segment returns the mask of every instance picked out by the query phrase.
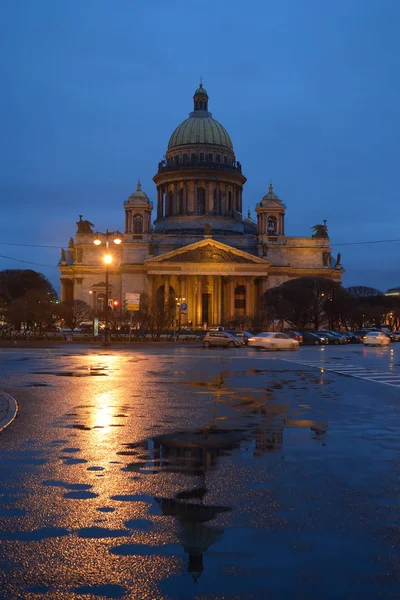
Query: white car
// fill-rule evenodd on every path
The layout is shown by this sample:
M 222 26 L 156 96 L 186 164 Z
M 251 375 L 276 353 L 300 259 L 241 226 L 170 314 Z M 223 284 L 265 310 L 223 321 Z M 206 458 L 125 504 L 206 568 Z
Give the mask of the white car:
M 270 350 L 287 349 L 294 350 L 299 347 L 299 342 L 296 340 L 283 333 L 277 332 L 262 332 L 248 339 L 248 347 L 261 348 Z
M 390 344 L 390 338 L 385 333 L 372 331 L 371 332 L 367 332 L 365 336 L 363 338 L 363 343 L 364 345 L 368 345 L 385 346 Z

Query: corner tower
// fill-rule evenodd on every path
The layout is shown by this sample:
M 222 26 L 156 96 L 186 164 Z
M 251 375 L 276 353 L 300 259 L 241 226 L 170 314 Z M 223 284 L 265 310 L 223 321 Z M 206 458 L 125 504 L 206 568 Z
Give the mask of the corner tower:
M 246 179 L 242 173 L 241 164 L 236 160 L 231 139 L 225 128 L 213 118 L 208 109 L 209 96 L 201 83 L 193 95 L 193 110 L 186 119 L 175 129 L 170 138 L 165 160 L 159 162 L 158 171 L 153 179 L 157 187 L 157 218 L 155 222 L 155 231 L 161 233 L 186 232 L 191 235 L 203 233 L 205 224 L 216 232 L 243 232 L 244 226 L 242 215 L 242 189 Z

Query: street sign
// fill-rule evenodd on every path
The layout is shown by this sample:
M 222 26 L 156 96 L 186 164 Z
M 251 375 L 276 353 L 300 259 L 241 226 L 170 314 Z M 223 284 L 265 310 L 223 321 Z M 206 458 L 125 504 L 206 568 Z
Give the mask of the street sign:
M 180 306 L 180 311 L 182 314 L 186 314 L 187 313 L 187 309 L 188 307 L 187 303 L 182 303 Z
M 126 310 L 131 311 L 135 311 L 139 310 L 140 300 L 140 294 L 138 293 L 125 293 L 125 306 Z

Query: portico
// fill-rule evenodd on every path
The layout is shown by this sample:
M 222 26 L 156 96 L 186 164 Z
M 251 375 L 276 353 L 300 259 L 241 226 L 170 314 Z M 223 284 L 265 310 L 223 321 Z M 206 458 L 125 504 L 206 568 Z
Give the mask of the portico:
M 236 249 L 211 239 L 206 239 L 185 247 L 145 261 L 145 267 L 147 271 L 148 295 L 153 304 L 161 301 L 165 303 L 176 296 L 185 297 L 188 308 L 186 316 L 186 322 L 198 327 L 204 324 L 211 325 L 221 324 L 236 316 L 257 314 L 260 295 L 266 290 L 268 265 L 266 260 Z

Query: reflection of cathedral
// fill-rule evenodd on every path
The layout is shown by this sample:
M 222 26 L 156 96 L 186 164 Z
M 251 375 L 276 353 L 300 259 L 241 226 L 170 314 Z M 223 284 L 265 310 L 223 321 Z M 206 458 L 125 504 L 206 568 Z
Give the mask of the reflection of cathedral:
M 157 189 L 154 227 L 152 223 L 153 206 L 139 183 L 136 191 L 124 202 L 125 222 L 122 244 L 115 246 L 111 242 L 109 252 L 114 259 L 109 267 L 110 297 L 122 303 L 125 292 L 138 292 L 161 304 L 176 296 L 185 297 L 188 306 L 185 319 L 195 325 L 221 323 L 234 316 L 257 314 L 260 295 L 268 288 L 300 276 L 322 276 L 340 281 L 342 270 L 340 265 L 332 266 L 326 225 L 317 225 L 313 237 L 287 237 L 285 230 L 285 205 L 274 192 L 272 186 L 256 206 L 257 222 L 243 215 L 242 199 L 243 187 L 246 181 L 241 165 L 236 159 L 231 139 L 224 127 L 214 119 L 208 109 L 208 94 L 201 84 L 193 96 L 193 111 L 175 130 L 170 138 L 165 159 L 159 165 L 154 180 Z M 95 233 L 90 222 L 80 219 L 75 240 L 71 239 L 68 249 L 63 250 L 59 266 L 61 273 L 61 299 L 81 299 L 100 309 L 105 296 L 104 268 L 101 247 L 94 246 Z M 101 222 L 101 214 L 96 219 Z

